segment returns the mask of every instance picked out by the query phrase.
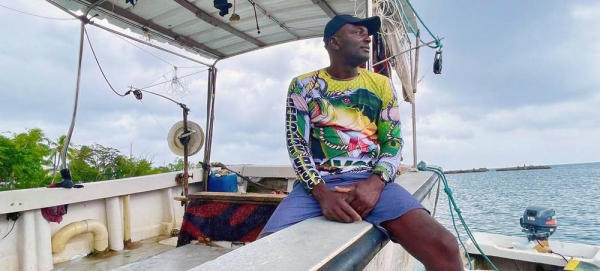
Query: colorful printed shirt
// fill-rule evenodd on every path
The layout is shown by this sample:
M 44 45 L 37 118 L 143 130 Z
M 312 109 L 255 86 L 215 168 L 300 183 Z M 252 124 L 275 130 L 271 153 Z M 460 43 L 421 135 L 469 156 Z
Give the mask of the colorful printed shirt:
M 286 107 L 286 135 L 288 152 L 294 169 L 300 181 L 309 189 L 323 181 L 322 176 L 332 173 L 377 171 L 383 174 L 393 182 L 399 164 L 403 145 L 397 95 L 390 78 L 360 68 L 358 76 L 347 80 L 337 80 L 328 75 L 325 68 L 295 77 L 289 86 Z

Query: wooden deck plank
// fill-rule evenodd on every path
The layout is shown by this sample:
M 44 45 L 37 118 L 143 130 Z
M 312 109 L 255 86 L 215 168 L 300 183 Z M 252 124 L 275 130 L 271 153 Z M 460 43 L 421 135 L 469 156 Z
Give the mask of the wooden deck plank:
M 158 270 L 181 271 L 186 271 L 199 265 L 215 259 L 233 250 L 226 248 L 210 246 L 204 246 L 192 244 L 188 244 L 168 251 L 143 260 L 126 265 L 120 267 L 114 270 L 125 270 L 129 271 L 142 270 Z
M 278 204 L 280 202 L 285 198 L 286 194 L 274 194 L 252 193 L 244 193 L 222 192 L 197 192 L 187 195 L 190 200 L 212 201 L 235 202 L 240 203 L 238 202 L 251 203 L 251 202 L 258 203 L 274 203 Z

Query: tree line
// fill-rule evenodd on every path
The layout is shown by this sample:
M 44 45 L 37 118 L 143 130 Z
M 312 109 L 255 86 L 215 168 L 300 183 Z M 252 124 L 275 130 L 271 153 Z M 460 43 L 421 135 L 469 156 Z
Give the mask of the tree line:
M 0 135 L 0 191 L 44 187 L 52 183 L 61 181 L 60 170 L 60 156 L 66 140 L 65 134 L 53 140 L 46 137 L 42 130 L 38 128 L 34 128 L 22 133 L 13 133 L 7 132 Z M 183 158 L 177 159 L 173 162 L 162 166 L 153 166 L 152 157 L 129 157 L 122 154 L 117 149 L 94 143 L 90 145 L 81 145 L 69 144 L 67 151 L 67 166 L 70 170 L 74 182 L 92 182 L 117 179 L 183 170 Z M 189 162 L 189 168 L 195 168 L 195 164 Z

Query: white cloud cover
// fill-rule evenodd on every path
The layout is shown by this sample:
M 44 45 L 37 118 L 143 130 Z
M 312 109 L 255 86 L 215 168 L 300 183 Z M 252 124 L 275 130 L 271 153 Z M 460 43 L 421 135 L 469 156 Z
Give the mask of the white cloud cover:
M 588 60 L 592 52 L 599 61 L 597 41 L 599 37 L 590 30 L 589 20 L 598 20 L 587 7 L 572 6 L 570 18 L 565 19 L 574 30 L 563 43 L 541 45 L 522 54 L 527 61 L 518 62 L 519 56 L 507 56 L 503 69 L 486 70 L 484 56 L 446 49 L 444 75 L 433 75 L 429 70 L 417 93 L 417 119 L 418 159 L 447 168 L 510 166 L 522 164 L 551 164 L 600 161 L 600 121 L 596 120 L 600 112 L 599 80 L 591 75 L 600 62 Z M 284 106 L 287 87 L 293 76 L 327 65 L 329 61 L 319 39 L 276 46 L 222 61 L 216 66 L 219 70 L 216 97 L 216 117 L 212 160 L 232 164 L 288 164 L 284 135 Z M 26 128 L 41 127 L 51 139 L 67 132 L 70 122 L 75 83 L 79 24 L 75 21 L 50 21 L 0 9 L 0 33 L 6 38 L 0 41 L 0 102 L 0 131 L 22 132 Z M 128 155 L 132 144 L 134 156 L 153 156 L 156 164 L 168 163 L 176 158 L 166 145 L 166 131 L 181 118 L 181 109 L 169 101 L 145 94 L 142 104 L 131 96 L 122 98 L 113 94 L 104 81 L 86 43 L 79 110 L 72 141 L 77 144 L 97 143 L 116 148 Z M 105 73 L 116 90 L 123 94 L 130 85 L 138 87 L 149 85 L 172 67 L 111 34 L 89 26 L 88 32 Z M 206 73 L 184 78 L 191 93 L 180 100 L 191 108 L 190 119 L 205 127 Z M 560 78 L 565 85 L 575 86 L 577 90 L 556 88 L 547 91 L 541 81 L 538 87 L 530 79 L 531 92 L 513 91 L 505 83 L 523 79 L 501 76 L 512 69 L 518 69 L 524 78 Z M 579 63 L 569 63 L 569 67 L 578 67 L 580 72 L 559 70 L 563 62 L 544 61 L 544 70 L 535 70 L 532 62 L 542 57 L 540 52 L 557 52 L 573 44 L 587 44 L 586 50 L 553 55 L 560 60 L 576 59 Z M 42 1 L 11 3 L 14 8 L 46 16 L 68 18 L 66 14 Z M 401 103 L 401 112 L 406 145 L 404 151 L 405 163 L 412 163 L 412 138 L 410 103 Z M 149 51 L 170 63 L 181 67 L 197 65 L 145 46 Z M 423 49 L 422 75 L 429 68 L 432 50 Z M 179 75 L 190 74 L 204 68 L 180 69 Z M 475 77 L 481 85 L 464 84 Z M 191 157 L 192 162 L 202 159 L 201 153 Z M 149 90 L 164 93 L 161 86 Z M 16 28 L 16 22 L 27 27 Z M 469 67 L 481 67 L 465 71 Z

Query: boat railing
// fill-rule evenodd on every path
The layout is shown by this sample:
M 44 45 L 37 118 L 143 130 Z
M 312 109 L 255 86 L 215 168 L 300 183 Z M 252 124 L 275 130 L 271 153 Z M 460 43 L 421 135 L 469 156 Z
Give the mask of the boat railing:
M 211 261 L 198 266 L 192 270 L 196 271 L 205 270 L 424 270 L 422 264 L 415 259 L 398 244 L 392 242 L 376 228 L 364 221 L 347 224 L 328 221 L 322 217 L 309 219 L 236 249 Z M 416 197 L 434 215 L 439 193 L 439 183 L 438 176 L 430 172 L 409 172 L 396 177 L 396 182 L 400 184 Z
M 51 270 L 54 264 L 68 261 L 74 257 L 91 253 L 93 238 L 91 234 L 81 234 L 72 237 L 61 252 L 53 252 L 52 237 L 68 224 L 84 221 L 97 223 L 102 230 L 106 229 L 109 239 L 109 249 L 118 251 L 123 249 L 125 241 L 133 242 L 161 235 L 170 235 L 172 230 L 181 225 L 184 209 L 174 198 L 180 195 L 182 189 L 176 180 L 180 172 L 153 175 L 88 183 L 83 183 L 84 188 L 40 188 L 6 191 L 0 193 L 0 217 L 6 217 L 6 223 L 12 227 L 10 234 L 3 225 L 0 230 L 0 236 L 7 235 L 0 243 L 0 266 L 7 267 L 7 270 Z M 200 187 L 198 183 L 203 171 L 199 169 L 189 171 L 195 177 L 190 180 L 190 191 L 197 191 Z M 54 222 L 48 221 L 41 212 L 48 214 L 61 210 L 56 207 L 65 207 L 66 215 L 53 215 Z M 13 217 L 18 214 L 17 221 L 9 221 L 7 217 Z
M 51 270 L 56 265 L 88 254 L 95 249 L 94 234 L 78 234 L 65 241 L 64 249 L 56 251 L 57 245 L 52 243 L 52 237 L 69 224 L 81 222 L 98 225 L 100 231 L 105 228 L 108 236 L 108 248 L 117 251 L 124 250 L 125 241 L 135 242 L 162 235 L 172 235 L 172 230 L 180 228 L 185 210 L 175 198 L 181 195 L 182 188 L 176 180 L 180 172 L 161 174 L 83 184 L 84 188 L 40 188 L 0 192 L 0 221 L 16 213 L 20 214 L 12 230 L 0 243 L 0 265 L 7 270 Z M 214 260 L 198 266 L 196 270 L 247 270 L 252 263 L 258 268 L 267 262 L 275 270 L 290 270 L 290 265 L 299 270 L 317 269 L 340 270 L 350 266 L 366 270 L 376 270 L 384 265 L 396 262 L 404 265 L 417 264 L 399 245 L 390 242 L 375 228 L 367 222 L 343 224 L 328 221 L 322 218 L 313 218 L 236 249 Z M 396 180 L 431 210 L 435 208 L 437 176 L 429 172 L 411 172 L 400 175 Z M 228 168 L 249 177 L 287 179 L 291 184 L 295 172 L 288 166 L 237 165 Z M 41 212 L 51 213 L 52 207 L 66 206 L 66 212 L 60 222 L 49 222 Z M 190 193 L 199 191 L 203 188 L 200 183 L 201 169 L 190 170 Z M 4 236 L 14 221 L 6 220 L 6 225 L 0 226 L 0 236 Z

